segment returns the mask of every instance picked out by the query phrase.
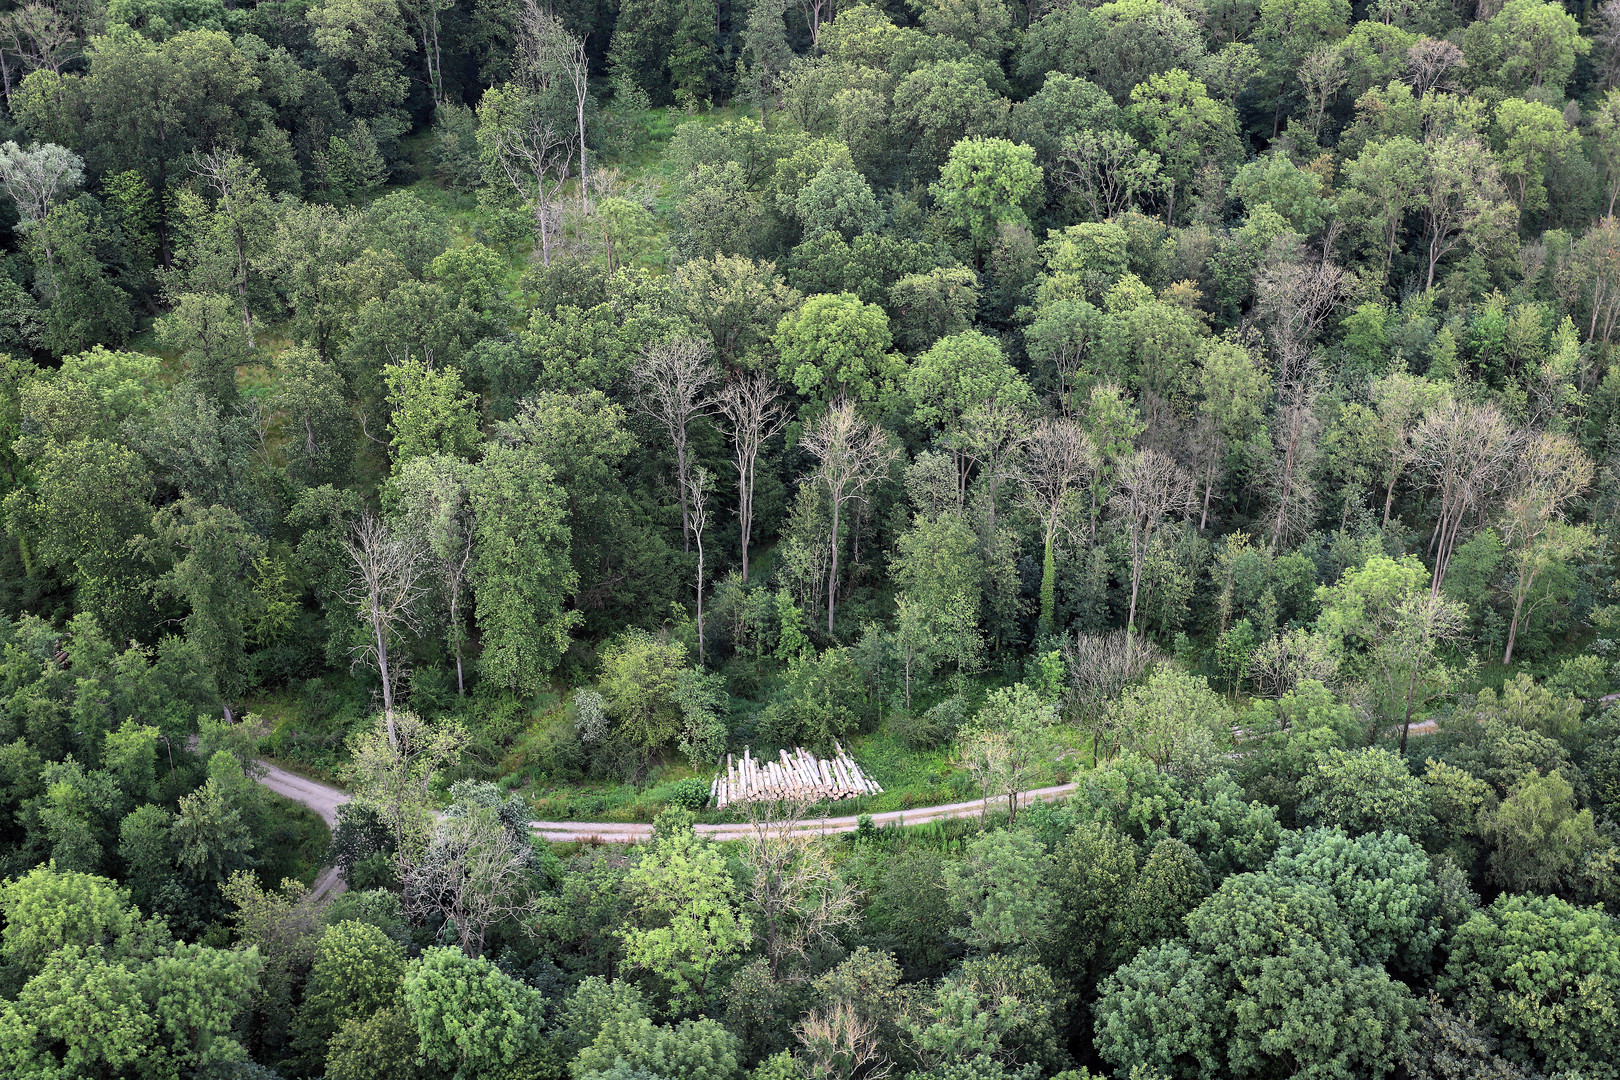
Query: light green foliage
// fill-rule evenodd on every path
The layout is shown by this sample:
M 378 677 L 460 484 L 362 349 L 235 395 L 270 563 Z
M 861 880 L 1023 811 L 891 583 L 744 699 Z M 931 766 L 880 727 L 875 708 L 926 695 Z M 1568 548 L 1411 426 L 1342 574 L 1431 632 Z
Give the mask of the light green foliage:
M 1021 955 L 1000 955 L 970 960 L 938 985 L 931 1000 L 909 1011 L 901 1020 L 921 1061 L 938 1069 L 941 1076 L 1001 1076 L 1008 1067 L 1033 1066 L 1049 1069 L 1069 1061 L 1056 1035 L 1065 997 L 1047 968 Z
M 1337 829 L 1315 829 L 1287 835 L 1265 872 L 1281 880 L 1315 884 L 1334 898 L 1344 916 L 1347 930 L 1362 963 L 1384 965 L 1396 963 L 1410 970 L 1424 970 L 1428 956 L 1441 939 L 1442 929 L 1438 917 L 1439 896 L 1431 876 L 1429 861 L 1417 844 L 1401 833 L 1385 832 L 1352 838 Z
M 962 515 L 946 513 L 931 517 L 920 515 L 898 542 L 894 576 L 904 602 L 910 606 L 916 619 L 926 624 L 927 636 L 918 635 L 905 643 L 926 656 L 948 660 L 964 671 L 976 670 L 985 647 L 979 624 L 981 573 L 977 557 L 978 540 L 973 530 Z
M 479 439 L 475 398 L 462 388 L 459 372 L 452 368 L 433 370 L 425 364 L 407 361 L 384 368 L 391 414 L 389 423 L 395 462 L 401 462 L 427 455 L 470 456 Z
M 1548 200 L 1544 177 L 1550 160 L 1578 143 L 1579 135 L 1566 124 L 1560 112 L 1546 104 L 1509 97 L 1500 102 L 1495 110 L 1495 126 L 1498 155 L 1502 173 L 1522 211 L 1532 211 L 1543 208 Z
M 1029 788 L 1037 767 L 1049 760 L 1055 749 L 1054 738 L 1057 715 L 1054 706 L 1028 685 L 1021 683 L 992 692 L 972 721 L 958 732 L 958 758 L 983 793 L 987 802 L 994 797 L 1007 800 L 1009 824 L 1016 815 L 1018 793 Z
M 187 874 L 200 883 L 215 885 L 226 880 L 235 870 L 252 868 L 254 840 L 251 828 L 244 819 L 243 806 L 237 794 L 211 776 L 203 786 L 180 800 L 179 812 L 172 829 L 177 863 Z M 234 761 L 225 758 L 229 769 L 239 770 Z
M 1055 301 L 1078 299 L 1099 300 L 1128 270 L 1128 235 L 1120 225 L 1105 222 L 1073 225 L 1059 233 L 1051 233 L 1041 249 L 1047 273 L 1038 286 L 1037 296 L 1043 308 Z
M 679 732 L 680 714 L 675 698 L 681 671 L 688 661 L 686 646 L 671 641 L 661 641 L 641 631 L 631 631 L 605 648 L 602 655 L 602 672 L 598 685 L 607 702 L 613 725 L 613 734 L 646 755 L 672 743 Z
M 1041 187 L 1043 174 L 1031 147 L 1002 139 L 968 138 L 954 146 L 931 191 L 953 225 L 967 233 L 980 249 L 986 245 L 1000 226 L 1007 224 L 1028 226 L 1028 206 Z
M 1144 951 L 1105 982 L 1095 1024 L 1098 1050 L 1104 1059 L 1126 1069 L 1148 1068 L 1179 1079 L 1219 1073 L 1224 1030 L 1219 1013 L 1221 988 L 1204 957 L 1185 944 L 1172 941 Z
M 1504 683 L 1500 695 L 1490 687 L 1481 688 L 1475 700 L 1474 713 L 1481 722 L 1500 721 L 1558 740 L 1567 741 L 1576 735 L 1580 729 L 1582 705 L 1579 699 L 1561 692 L 1548 684 L 1539 684 L 1528 673 L 1520 673 Z
M 1303 800 L 1298 810 L 1302 821 L 1323 826 L 1337 826 L 1354 835 L 1387 830 L 1420 837 L 1433 824 L 1423 783 L 1412 775 L 1404 762 L 1386 749 L 1367 747 L 1356 750 L 1333 748 L 1326 751 L 1299 781 Z
M 1505 895 L 1467 921 L 1454 935 L 1449 962 L 1438 983 L 1441 992 L 1455 999 L 1459 1008 L 1473 1013 L 1486 1030 L 1501 1040 L 1503 1056 L 1535 1071 L 1582 1071 L 1601 1078 L 1613 1075 L 1615 1046 L 1620 1045 L 1620 1014 L 1615 1004 L 1620 988 L 1620 933 L 1611 917 L 1598 908 L 1580 908 L 1553 897 Z
M 945 878 L 952 911 L 967 921 L 957 933 L 970 947 L 985 952 L 1027 949 L 1040 945 L 1051 932 L 1053 919 L 1058 909 L 1058 897 L 1051 884 L 1053 860 L 1028 831 L 1008 829 L 988 833 L 971 841 L 963 860 L 946 865 Z
M 1321 176 L 1296 167 L 1285 155 L 1274 153 L 1241 167 L 1232 179 L 1232 190 L 1251 212 L 1260 205 L 1269 205 L 1286 220 L 1291 230 L 1304 236 L 1313 235 L 1326 220 L 1329 207 L 1323 196 L 1323 185 Z
M 333 1080 L 412 1080 L 420 1074 L 417 1055 L 419 1038 L 409 1013 L 401 1007 L 378 1010 L 362 1020 L 350 1020 L 332 1038 L 326 1058 L 326 1074 Z
M 740 1075 L 739 1048 L 736 1037 L 712 1019 L 686 1020 L 672 1027 L 657 1026 L 644 1016 L 633 1013 L 618 1013 L 606 1019 L 592 1043 L 582 1049 L 569 1066 L 573 1080 L 606 1080 L 610 1077 L 645 1075 L 664 1077 L 690 1077 L 694 1080 L 733 1080 Z
M 350 104 L 357 114 L 369 120 L 382 120 L 385 124 L 397 122 L 392 111 L 404 101 L 408 88 L 408 78 L 402 69 L 401 55 L 416 48 L 408 35 L 396 0 L 329 0 L 310 9 L 307 16 L 314 43 L 341 66 L 339 80 Z
M 1143 685 L 1128 688 L 1118 705 L 1122 741 L 1127 748 L 1141 752 L 1161 767 L 1180 757 L 1204 755 L 1213 747 L 1226 745 L 1230 741 L 1234 717 L 1229 708 L 1210 688 L 1202 676 L 1192 675 L 1172 666 L 1160 666 Z
M 1472 84 L 1496 87 L 1506 93 L 1557 99 L 1574 69 L 1578 57 L 1589 51 L 1591 43 L 1580 36 L 1578 22 L 1559 5 L 1538 0 L 1510 0 L 1490 18 L 1473 22 L 1463 36 L 1463 53 L 1472 71 Z
M 882 309 L 849 293 L 810 296 L 797 311 L 784 316 L 777 327 L 772 343 L 779 356 L 779 374 L 804 397 L 824 402 L 844 393 L 859 401 L 875 400 L 892 379 L 895 366 L 889 354 L 891 340 L 887 317 Z
M 658 820 L 653 841 L 632 866 L 625 880 L 635 918 L 620 931 L 628 963 L 657 975 L 669 985 L 672 1001 L 684 1007 L 699 1005 L 713 990 L 716 976 L 747 948 L 752 939 L 752 919 L 740 911 L 737 885 L 716 848 L 695 835 L 690 816 L 681 811 L 666 811 Z
M 99 946 L 68 945 L 55 952 L 15 999 L 0 1006 L 0 1058 L 17 1077 L 124 1075 L 153 1080 L 222 1066 L 245 1058 L 245 1051 L 231 1035 L 231 1026 L 253 992 L 260 961 L 254 952 L 235 952 L 182 943 L 154 944 L 149 953 L 123 959 Z
M 347 920 L 330 926 L 321 937 L 306 985 L 303 1004 L 295 1024 L 294 1042 L 317 1060 L 334 1035 L 349 1024 L 365 1024 L 374 1014 L 398 1006 L 406 967 L 403 948 L 376 926 Z
M 895 282 L 889 289 L 890 307 L 895 310 L 895 332 L 898 343 L 909 351 L 922 351 L 946 336 L 957 335 L 968 329 L 977 313 L 979 298 L 976 275 L 967 267 L 941 267 L 924 273 L 907 274 Z
M 634 984 L 621 980 L 610 981 L 595 975 L 585 978 L 564 1003 L 558 1021 L 559 1031 L 557 1037 L 561 1048 L 571 1056 L 595 1042 L 598 1035 L 609 1022 L 615 1019 L 630 1019 L 646 1016 L 641 994 Z
M 1138 949 L 1184 936 L 1184 917 L 1206 899 L 1212 890 L 1209 871 L 1194 849 L 1179 840 L 1166 838 L 1156 844 L 1129 889 L 1124 894 L 1112 931 L 1116 939 L 1116 951 L 1122 958 L 1134 955 Z
M 567 648 L 570 629 L 582 619 L 579 611 L 563 611 L 564 599 L 577 587 L 577 577 L 569 561 L 569 535 L 564 525 L 562 492 L 552 483 L 552 472 L 529 448 L 492 446 L 472 476 L 470 489 L 475 518 L 472 578 L 478 600 L 477 621 L 484 637 L 479 669 L 497 685 L 533 693 Z
M 977 330 L 973 330 L 941 339 L 914 361 L 907 371 L 904 386 L 916 406 L 915 415 L 919 422 L 950 432 L 959 431 L 976 410 L 994 405 L 1021 411 L 1034 409 L 1034 396 L 1021 374 L 1008 362 L 996 341 Z
M 1105 984 L 1098 1017 L 1099 1050 L 1118 1069 L 1149 1064 L 1173 1076 L 1197 1076 L 1197 1063 L 1238 1073 L 1263 1072 L 1279 1063 L 1279 1055 L 1298 1071 L 1321 1076 L 1388 1074 L 1404 1048 L 1416 1006 L 1408 991 L 1375 967 L 1356 966 L 1353 946 L 1333 897 L 1315 885 L 1283 882 L 1268 874 L 1244 874 L 1229 879 L 1212 898 L 1187 917 L 1189 944 L 1165 944 L 1141 953 Z
M 875 230 L 881 222 L 881 211 L 870 186 L 860 174 L 851 169 L 826 166 L 798 191 L 794 204 L 794 211 L 807 239 L 825 231 L 836 231 L 846 240 Z
M 1429 573 L 1414 556 L 1405 556 L 1398 560 L 1375 554 L 1362 565 L 1347 569 L 1335 585 L 1318 587 L 1316 601 L 1322 610 L 1315 628 L 1344 652 L 1348 664 L 1358 653 L 1374 645 L 1381 629 L 1389 623 L 1400 603 L 1428 585 Z
M 421 1057 L 446 1075 L 462 1080 L 485 1076 L 535 1050 L 543 1023 L 542 1002 L 539 992 L 505 974 L 487 959 L 468 957 L 456 948 L 430 947 L 406 969 L 402 996 L 418 1037 Z
M 1124 916 L 1127 898 L 1133 894 L 1137 874 L 1138 850 L 1136 843 L 1108 822 L 1083 822 L 1075 826 L 1055 847 L 1052 885 L 1058 899 L 1052 937 L 1057 947 L 1051 950 L 1060 971 L 1078 978 L 1095 978 L 1094 967 L 1102 958 L 1104 937 L 1117 913 Z
M 252 604 L 250 576 L 267 554 L 267 546 L 232 509 L 222 506 L 204 506 L 186 497 L 153 515 L 149 558 L 170 562 L 170 569 L 154 582 L 154 591 L 184 602 L 189 610 L 184 622 L 187 638 L 210 668 L 222 693 L 231 698 L 240 693 L 247 680 L 245 649 Z
M 1514 787 L 1496 810 L 1481 817 L 1481 833 L 1495 845 L 1491 857 L 1492 874 L 1504 887 L 1515 891 L 1558 892 L 1573 891 L 1573 878 L 1585 855 L 1599 845 L 1591 809 L 1576 809 L 1572 786 L 1556 769 L 1544 776 L 1530 775 Z
M 910 147 L 909 172 L 918 180 L 932 179 L 936 169 L 945 162 L 951 149 L 966 137 L 996 135 L 1004 123 L 1010 105 L 987 84 L 982 64 L 968 60 L 944 60 L 922 66 L 906 75 L 895 88 L 889 122 L 903 146 Z
M 140 912 L 129 904 L 128 894 L 105 878 L 42 866 L 0 885 L 0 911 L 5 915 L 5 927 L 0 936 L 0 952 L 8 963 L 28 973 L 39 970 L 51 954 L 66 946 L 111 948 L 140 925 Z
M 1164 73 L 1152 76 L 1130 90 L 1129 116 L 1145 146 L 1159 155 L 1166 174 L 1185 190 L 1192 187 L 1197 167 L 1205 160 L 1232 164 L 1239 155 L 1236 118 L 1231 107 L 1210 97 L 1205 85 L 1182 69 L 1174 68 Z

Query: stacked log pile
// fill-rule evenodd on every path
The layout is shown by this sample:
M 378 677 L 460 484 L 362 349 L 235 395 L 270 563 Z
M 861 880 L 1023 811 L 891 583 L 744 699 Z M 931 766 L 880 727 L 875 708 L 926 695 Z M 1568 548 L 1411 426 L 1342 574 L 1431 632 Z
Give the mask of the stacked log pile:
M 725 770 L 716 774 L 711 783 L 711 804 L 717 807 L 746 802 L 791 800 L 810 801 L 842 799 L 883 792 L 883 788 L 861 772 L 860 768 L 841 746 L 835 742 L 836 755 L 830 759 L 819 759 L 801 747 L 780 751 L 776 760 L 754 758 L 747 747 L 739 761 L 728 754 Z

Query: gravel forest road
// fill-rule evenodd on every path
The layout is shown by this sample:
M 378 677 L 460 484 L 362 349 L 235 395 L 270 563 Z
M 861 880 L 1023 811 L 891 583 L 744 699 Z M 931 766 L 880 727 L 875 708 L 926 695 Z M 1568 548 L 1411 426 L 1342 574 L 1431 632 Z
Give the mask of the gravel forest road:
M 257 778 L 264 786 L 315 811 L 331 828 L 336 826 L 338 807 L 349 800 L 347 792 L 263 761 L 264 773 Z M 650 838 L 652 825 L 641 823 L 610 823 L 533 821 L 529 825 L 540 838 L 553 842 L 633 843 Z M 971 817 L 987 811 L 984 800 L 971 801 L 871 814 L 874 825 L 916 825 L 945 819 Z M 846 816 L 801 819 L 794 827 L 799 831 L 824 834 L 855 832 L 860 816 Z M 716 839 L 738 839 L 753 827 L 746 823 L 697 824 L 697 833 Z M 1019 806 L 1059 797 L 1075 790 L 1075 783 L 1030 790 L 1019 795 Z M 992 800 L 987 812 L 996 812 L 1004 805 L 998 800 Z
M 349 800 L 348 794 L 340 789 L 302 776 L 260 759 L 261 772 L 256 778 L 258 782 L 273 792 L 301 804 L 315 812 L 325 822 L 329 829 L 335 829 L 337 822 L 337 808 Z M 346 890 L 346 884 L 337 866 L 323 868 L 311 889 L 311 898 L 317 901 L 334 898 Z

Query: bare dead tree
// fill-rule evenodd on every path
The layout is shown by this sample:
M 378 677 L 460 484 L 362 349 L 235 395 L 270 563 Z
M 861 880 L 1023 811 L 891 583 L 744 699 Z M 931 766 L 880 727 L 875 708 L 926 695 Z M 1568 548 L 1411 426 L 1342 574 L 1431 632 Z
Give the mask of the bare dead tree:
M 812 37 L 812 52 L 819 52 L 819 33 L 823 22 L 830 21 L 836 13 L 836 0 L 800 0 L 801 7 Z
M 466 636 L 464 609 L 474 534 L 474 520 L 468 484 L 470 467 L 458 459 L 439 456 L 423 456 L 408 461 L 396 472 L 395 481 L 406 509 L 407 527 L 422 538 L 431 556 L 446 609 L 447 639 L 456 661 L 458 696 L 465 693 L 462 647 Z
M 1403 707 L 1403 721 L 1398 752 L 1404 756 L 1420 687 L 1444 670 L 1444 664 L 1437 665 L 1435 653 L 1438 646 L 1461 637 L 1470 625 L 1465 605 L 1436 592 L 1408 596 L 1391 612 L 1381 631 L 1374 654 L 1389 696 L 1399 693 Z M 1447 685 L 1452 680 L 1442 674 L 1439 685 Z
M 984 542 L 987 548 L 995 539 L 996 516 L 1001 482 L 1013 475 L 1023 450 L 1029 428 L 1029 417 L 1025 411 L 1004 400 L 990 399 L 970 410 L 962 419 L 961 425 L 950 441 L 959 446 L 964 457 L 976 467 L 979 477 L 985 482 L 987 499 L 987 516 Z
M 358 522 L 345 546 L 352 562 L 349 596 L 368 632 L 365 641 L 354 649 L 357 661 L 373 663 L 380 674 L 387 731 L 391 743 L 396 741 L 395 686 L 401 674 L 389 651 L 406 631 L 419 628 L 419 603 L 426 591 L 424 580 L 431 568 L 427 547 L 412 530 L 393 529 L 375 515 L 367 514 Z
M 1266 471 L 1274 509 L 1270 532 L 1270 545 L 1274 551 L 1282 541 L 1306 531 L 1316 511 L 1316 490 L 1311 481 L 1312 466 L 1318 455 L 1316 437 L 1320 428 L 1316 405 L 1322 386 L 1321 375 L 1312 361 L 1306 368 L 1303 376 L 1295 381 L 1279 384 L 1278 406 L 1273 423 L 1274 455 Z
M 839 931 L 854 924 L 858 914 L 855 892 L 850 883 L 839 873 L 827 838 L 808 824 L 809 802 L 791 799 L 780 802 L 752 802 L 747 804 L 749 829 L 743 838 L 743 859 L 748 871 L 746 895 L 759 915 L 760 938 L 773 978 L 780 978 L 786 963 L 807 959 L 813 947 L 833 941 Z
M 1309 520 L 1312 503 L 1308 464 L 1315 452 L 1316 415 L 1315 405 L 1322 381 L 1313 347 L 1316 338 L 1329 318 L 1345 300 L 1347 289 L 1344 271 L 1327 257 L 1335 237 L 1331 227 L 1319 254 L 1302 249 L 1275 252 L 1257 284 L 1257 312 L 1270 340 L 1278 390 L 1278 407 L 1273 430 L 1277 453 L 1272 469 L 1273 500 L 1276 508 L 1271 531 L 1272 548 Z
M 458 804 L 437 821 L 431 843 L 411 867 L 409 880 L 403 882 L 406 913 L 419 921 L 442 920 L 445 931 L 454 930 L 458 946 L 469 956 L 482 956 L 487 930 L 496 923 L 522 916 L 532 905 L 528 887 L 534 854 L 525 837 L 516 837 L 498 812 L 489 806 Z
M 1256 648 L 1248 662 L 1248 673 L 1261 697 L 1277 699 L 1288 693 L 1302 679 L 1313 679 L 1327 684 L 1337 669 L 1338 659 L 1326 638 L 1296 628 L 1274 636 Z M 1288 718 L 1281 717 L 1285 727 Z
M 1602 85 L 1606 90 L 1620 85 L 1620 0 L 1605 0 L 1593 14 L 1589 22 L 1596 55 L 1595 60 L 1602 74 Z
M 30 3 L 0 16 L 0 54 L 8 52 L 22 60 L 23 76 L 37 70 L 48 69 L 59 74 L 65 64 L 79 54 L 79 37 L 71 20 L 48 4 Z M 9 66 L 7 68 L 7 102 L 10 98 Z
M 1523 453 L 1517 454 L 1513 469 L 1514 487 L 1505 501 L 1502 519 L 1502 539 L 1509 552 L 1515 576 L 1513 591 L 1514 605 L 1503 661 L 1504 665 L 1511 663 L 1518 630 L 1528 617 L 1524 609 L 1527 598 L 1541 570 L 1571 554 L 1558 539 L 1568 506 L 1590 485 L 1594 472 L 1593 464 L 1573 438 L 1563 433 L 1537 432 L 1524 441 Z
M 700 464 L 694 470 L 690 487 L 691 507 L 691 526 L 697 549 L 696 608 L 699 661 L 700 666 L 704 663 L 705 652 L 704 613 L 703 609 L 705 564 L 703 538 L 708 519 L 708 501 L 712 488 L 711 476 Z
M 716 372 L 709 359 L 709 345 L 696 339 L 680 338 L 644 348 L 634 373 L 639 392 L 638 407 L 661 424 L 667 432 L 676 456 L 676 470 L 685 550 L 690 551 L 691 521 L 689 497 L 692 476 L 688 453 L 689 424 L 694 417 L 709 412 L 715 403 L 706 390 L 715 380 Z
M 827 631 L 833 632 L 838 568 L 840 515 L 846 503 L 865 501 L 867 489 L 886 475 L 898 452 L 882 428 L 859 417 L 852 402 L 841 396 L 805 433 L 801 445 L 820 462 L 811 479 L 825 488 L 832 506 L 831 554 L 827 601 Z
M 1078 633 L 1074 642 L 1064 644 L 1063 651 L 1069 671 L 1070 684 L 1064 705 L 1078 721 L 1092 731 L 1094 762 L 1098 759 L 1102 737 L 1112 715 L 1113 707 L 1126 687 L 1140 679 L 1152 665 L 1163 660 L 1165 655 L 1151 642 L 1128 629 L 1099 635 Z
M 719 412 L 726 418 L 738 473 L 741 562 L 741 578 L 745 584 L 748 580 L 757 457 L 764 443 L 783 429 L 788 422 L 789 414 L 781 402 L 777 384 L 760 371 L 729 382 L 717 397 Z
M 233 274 L 236 283 L 244 328 L 250 349 L 255 346 L 253 320 L 248 301 L 248 282 L 251 270 L 246 216 L 244 212 L 252 203 L 244 203 L 244 197 L 257 179 L 253 167 L 239 155 L 231 151 L 215 150 L 196 155 L 192 169 L 214 192 L 222 217 L 228 222 L 236 257 L 236 264 Z
M 1415 95 L 1420 97 L 1431 90 L 1446 89 L 1451 85 L 1450 73 L 1467 67 L 1461 48 L 1450 41 L 1424 36 L 1409 48 L 1407 56 L 1407 79 L 1412 84 Z
M 1335 43 L 1318 49 L 1306 56 L 1298 70 L 1298 76 L 1309 106 L 1313 141 L 1318 137 L 1327 109 L 1337 97 L 1339 92 L 1348 80 L 1350 74 L 1344 53 Z
M 892 1074 L 893 1064 L 884 1053 L 877 1020 L 863 1015 L 848 1002 L 841 1001 L 808 1011 L 793 1030 L 800 1044 L 803 1063 L 813 1080 L 840 1080 L 859 1076 L 867 1080 L 882 1080 Z
M 392 727 L 385 721 L 357 735 L 350 743 L 350 759 L 343 770 L 354 802 L 373 811 L 393 840 L 395 865 L 400 881 L 411 880 L 415 865 L 432 840 L 436 830 L 437 779 L 442 769 L 458 761 L 468 742 L 466 730 L 453 720 L 431 725 L 409 710 L 400 710 Z
M 1142 574 L 1149 545 L 1155 532 L 1168 514 L 1190 513 L 1196 506 L 1191 479 L 1175 461 L 1153 449 L 1142 449 L 1123 459 L 1119 466 L 1109 506 L 1125 531 L 1131 555 L 1131 595 L 1127 628 L 1134 630 Z
M 1435 563 L 1431 592 L 1437 596 L 1466 522 L 1503 486 L 1516 442 L 1513 431 L 1496 406 L 1452 400 L 1444 401 L 1432 409 L 1414 436 L 1412 460 L 1438 494 L 1439 508 L 1429 547 Z
M 1094 474 L 1098 466 L 1097 456 L 1088 437 L 1078 423 L 1070 418 L 1038 423 L 1029 435 L 1021 478 L 1028 510 L 1040 519 L 1043 539 L 1043 571 L 1040 601 L 1040 626 L 1047 634 L 1053 630 L 1055 578 L 1055 547 L 1059 532 L 1064 524 L 1066 509 L 1074 497 L 1078 485 Z
M 531 206 L 541 247 L 543 265 L 549 266 L 553 231 L 559 217 L 555 199 L 568 175 L 568 164 L 572 157 L 572 138 L 558 132 L 533 101 L 528 101 L 508 123 L 492 125 L 489 130 L 493 155 L 519 198 Z
M 1426 410 L 1443 399 L 1447 393 L 1442 385 L 1402 372 L 1394 372 L 1371 383 L 1370 395 L 1380 418 L 1386 424 L 1390 455 L 1385 469 L 1386 491 L 1383 524 L 1387 525 L 1390 519 L 1395 487 L 1411 457 L 1413 435 Z
M 440 40 L 440 12 L 454 6 L 453 0 L 406 0 L 400 5 L 410 19 L 415 22 L 419 37 L 431 94 L 435 107 L 443 102 L 445 97 Z
M 518 68 L 528 85 L 536 89 L 548 88 L 559 75 L 568 82 L 574 98 L 577 123 L 577 151 L 580 181 L 579 191 L 581 212 L 586 209 L 589 189 L 587 160 L 585 111 L 589 98 L 589 66 L 585 37 L 575 37 L 554 14 L 535 0 L 524 0 L 519 9 L 516 28 L 518 40 Z

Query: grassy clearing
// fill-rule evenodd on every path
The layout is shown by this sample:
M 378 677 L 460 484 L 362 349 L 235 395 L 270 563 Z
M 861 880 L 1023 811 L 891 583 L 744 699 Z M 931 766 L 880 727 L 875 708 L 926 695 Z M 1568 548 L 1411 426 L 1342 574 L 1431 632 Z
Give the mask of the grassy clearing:
M 565 715 L 547 720 L 553 729 L 532 729 L 508 756 L 508 762 L 521 768 L 502 779 L 507 786 L 521 789 L 537 819 L 559 821 L 650 822 L 671 803 L 677 782 L 695 776 L 707 784 L 717 770 L 676 758 L 657 765 L 642 785 L 616 780 L 550 780 L 535 775 L 533 763 L 548 739 L 555 738 L 555 725 L 567 722 Z M 980 790 L 956 761 L 954 747 L 949 745 L 927 750 L 909 749 L 884 728 L 851 738 L 846 746 L 864 771 L 886 789 L 880 794 L 818 803 L 808 811 L 813 816 L 858 816 L 968 801 L 981 797 Z M 1059 729 L 1061 750 L 1054 762 L 1031 777 L 1030 788 L 1065 783 L 1093 766 L 1089 744 L 1079 731 L 1066 727 Z M 723 810 L 709 808 L 697 814 L 700 821 L 722 823 L 746 820 L 745 812 L 729 807 Z

